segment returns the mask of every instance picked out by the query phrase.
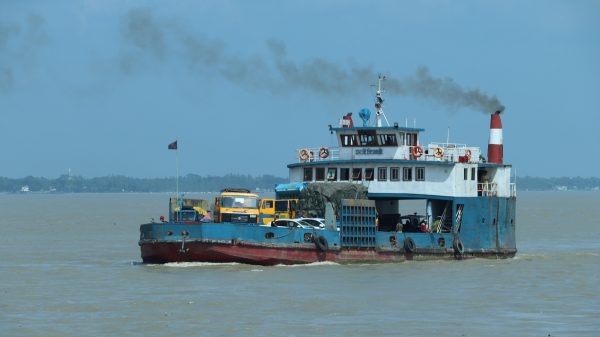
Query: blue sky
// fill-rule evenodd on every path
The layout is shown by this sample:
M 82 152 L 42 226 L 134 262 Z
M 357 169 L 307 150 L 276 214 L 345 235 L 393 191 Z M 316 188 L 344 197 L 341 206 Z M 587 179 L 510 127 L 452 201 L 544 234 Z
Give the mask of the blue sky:
M 73 174 L 91 177 L 118 174 L 137 177 L 162 177 L 175 175 L 175 152 L 166 150 L 167 144 L 178 138 L 180 174 L 220 175 L 230 173 L 287 175 L 286 164 L 296 161 L 296 150 L 305 146 L 318 147 L 335 143 L 327 128 L 347 112 L 373 107 L 373 85 L 379 72 L 389 76 L 385 110 L 388 120 L 426 128 L 422 141 L 445 141 L 449 127 L 451 141 L 487 148 L 489 117 L 481 107 L 448 96 L 448 92 L 409 87 L 425 68 L 434 82 L 490 98 L 496 97 L 506 108 L 503 116 L 505 161 L 513 164 L 519 176 L 599 176 L 600 71 L 600 2 L 594 1 L 210 1 L 1 1 L 0 11 L 0 176 L 11 177 L 37 176 L 56 177 L 71 169 Z

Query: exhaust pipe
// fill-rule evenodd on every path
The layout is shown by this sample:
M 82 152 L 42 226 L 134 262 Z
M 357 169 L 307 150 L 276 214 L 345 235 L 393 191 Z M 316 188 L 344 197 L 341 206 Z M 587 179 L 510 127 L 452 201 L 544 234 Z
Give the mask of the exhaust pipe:
M 489 142 L 488 147 L 488 163 L 503 164 L 503 137 L 502 124 L 500 116 L 500 111 L 496 111 L 495 113 L 491 115 L 490 132 Z

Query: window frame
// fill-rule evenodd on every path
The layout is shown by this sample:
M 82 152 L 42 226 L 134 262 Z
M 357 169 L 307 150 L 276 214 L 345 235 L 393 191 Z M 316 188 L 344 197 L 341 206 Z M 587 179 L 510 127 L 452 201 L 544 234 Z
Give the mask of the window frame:
M 425 181 L 425 167 L 416 167 L 415 170 L 415 181 Z
M 389 175 L 390 181 L 400 181 L 400 167 L 390 167 L 390 173 Z
M 402 180 L 405 181 L 412 181 L 412 167 L 403 167 L 402 173 L 403 172 L 402 176 Z
M 339 177 L 339 181 L 349 181 L 350 179 L 350 168 L 340 168 Z M 346 177 L 344 179 L 344 172 Z
M 325 168 L 323 167 L 316 167 L 315 170 L 315 174 L 314 172 L 315 178 L 314 176 L 315 181 L 325 181 Z M 319 178 L 320 176 L 320 180 Z
M 303 181 L 306 182 L 313 181 L 314 174 L 313 171 L 314 171 L 312 167 L 304 167 L 303 170 Z M 308 174 L 306 173 L 311 172 Z M 308 177 L 310 178 L 307 178 Z
M 362 181 L 363 175 L 363 169 L 361 168 L 352 168 L 352 176 L 351 174 L 352 181 Z M 359 174 L 356 174 L 357 173 Z
M 388 167 L 378 167 L 378 172 L 377 170 L 378 175 L 377 180 L 380 181 L 387 181 L 387 179 Z M 383 175 L 380 173 L 383 172 Z
M 331 168 L 327 168 L 326 175 L 326 180 L 329 181 L 337 181 L 338 173 L 338 172 L 337 168 L 333 168 L 329 167 Z M 330 177 L 330 172 L 333 172 L 333 178 Z
M 364 171 L 364 180 L 367 181 L 373 181 L 375 178 L 375 169 L 373 168 L 365 168 Z M 370 173 L 370 178 L 369 175 L 369 171 Z

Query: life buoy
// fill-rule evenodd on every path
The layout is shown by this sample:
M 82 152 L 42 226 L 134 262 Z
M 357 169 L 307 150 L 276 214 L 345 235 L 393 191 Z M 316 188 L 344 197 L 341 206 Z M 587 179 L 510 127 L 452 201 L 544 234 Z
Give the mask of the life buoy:
M 415 251 L 416 247 L 414 240 L 410 237 L 408 237 L 404 239 L 403 247 L 404 245 L 404 250 L 409 253 L 413 253 Z
M 465 156 L 467 160 L 468 163 L 471 159 L 472 153 L 470 149 L 467 149 L 465 152 Z
M 462 256 L 464 252 L 464 246 L 460 239 L 459 238 L 455 238 L 453 241 L 453 247 L 455 255 L 460 256 Z
M 327 239 L 323 236 L 318 236 L 315 241 L 315 244 L 318 251 L 324 252 L 328 250 L 328 243 Z
M 417 145 L 412 148 L 412 155 L 416 158 L 418 158 L 422 156 L 423 154 L 423 148 Z
M 325 147 L 321 147 L 319 150 L 319 157 L 322 159 L 326 159 L 329 155 L 330 154 L 329 149 Z
M 438 146 L 434 148 L 434 157 L 437 158 L 442 158 L 444 155 L 444 149 L 441 147 Z
M 307 161 L 309 158 L 309 150 L 305 148 L 299 151 L 299 159 L 303 161 Z

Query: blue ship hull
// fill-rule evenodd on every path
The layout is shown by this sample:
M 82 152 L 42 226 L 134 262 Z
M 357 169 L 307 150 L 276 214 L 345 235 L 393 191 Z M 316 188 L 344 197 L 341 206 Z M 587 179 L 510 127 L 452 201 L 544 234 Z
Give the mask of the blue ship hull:
M 375 220 L 375 209 L 361 204 L 359 200 L 351 200 L 342 208 L 339 230 L 271 227 L 252 224 L 220 223 L 206 223 L 188 224 L 174 222 L 142 224 L 140 228 L 140 241 L 142 260 L 147 263 L 188 262 L 235 262 L 264 265 L 295 264 L 329 261 L 340 263 L 397 262 L 406 260 L 459 259 L 478 257 L 495 258 L 507 258 L 516 255 L 515 224 L 515 214 L 516 198 L 482 197 L 467 198 L 453 198 L 453 215 L 458 205 L 463 205 L 460 224 L 455 217 L 448 232 L 436 233 L 422 232 L 380 231 Z

